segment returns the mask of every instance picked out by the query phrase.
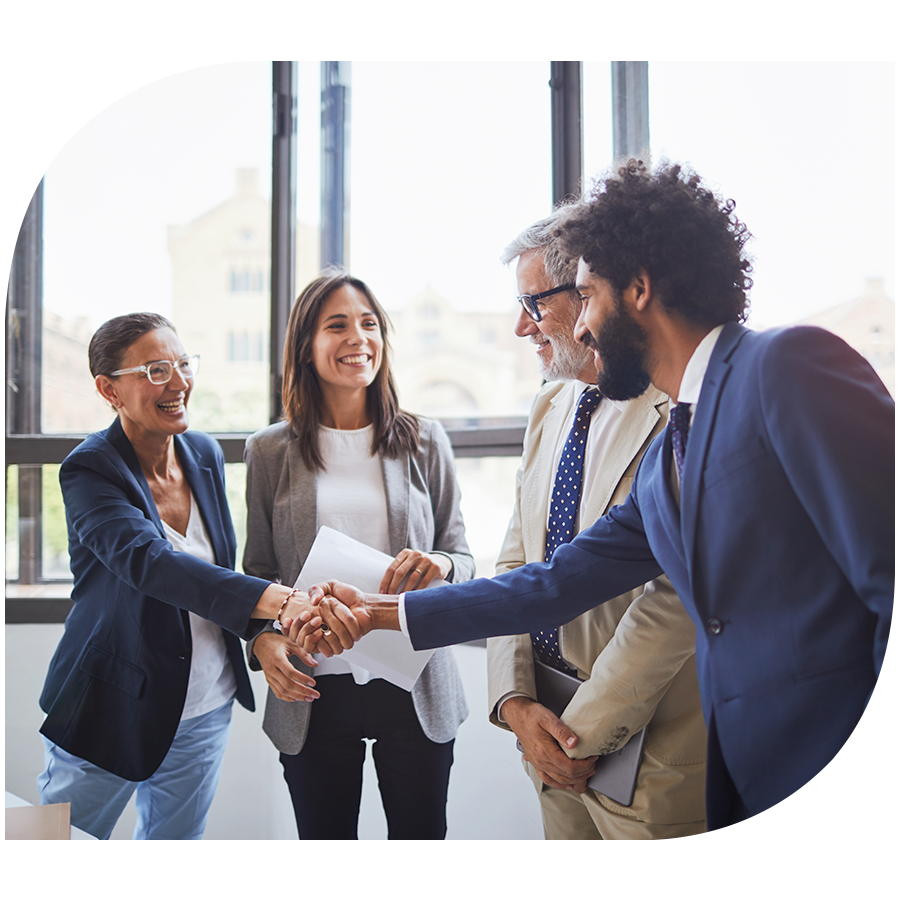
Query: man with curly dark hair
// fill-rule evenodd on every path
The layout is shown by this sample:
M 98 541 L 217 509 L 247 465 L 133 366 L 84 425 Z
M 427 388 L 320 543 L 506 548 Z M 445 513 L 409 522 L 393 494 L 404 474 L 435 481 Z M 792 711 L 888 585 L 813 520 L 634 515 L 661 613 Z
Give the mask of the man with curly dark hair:
M 570 215 L 560 226 L 562 247 L 574 256 L 582 258 L 594 274 L 609 281 L 617 291 L 623 291 L 642 268 L 652 275 L 665 310 L 700 326 L 711 327 L 731 321 L 742 322 L 747 318 L 751 263 L 744 253 L 751 232 L 734 216 L 735 203 L 731 200 L 721 201 L 694 172 L 678 164 L 663 164 L 651 175 L 642 161 L 631 159 L 615 175 L 596 185 L 586 202 L 569 207 Z
M 894 402 L 868 362 L 835 335 L 812 326 L 755 332 L 743 326 L 750 269 L 744 250 L 749 233 L 734 214 L 734 204 L 718 199 L 692 171 L 663 162 L 654 172 L 633 160 L 597 186 L 561 227 L 564 247 L 580 257 L 576 282 L 583 304 L 574 334 L 594 351 L 602 392 L 614 399 L 636 396 L 650 383 L 671 397 L 669 425 L 646 450 L 626 501 L 555 551 L 550 564 L 531 564 L 496 577 L 407 595 L 399 601 L 331 584 L 333 594 L 355 608 L 361 631 L 373 626 L 404 629 L 419 649 L 501 634 L 534 631 L 569 619 L 665 571 L 697 628 L 696 664 L 708 734 L 706 804 L 710 830 L 759 814 L 797 791 L 827 765 L 849 737 L 865 709 L 883 661 L 892 612 L 894 573 Z

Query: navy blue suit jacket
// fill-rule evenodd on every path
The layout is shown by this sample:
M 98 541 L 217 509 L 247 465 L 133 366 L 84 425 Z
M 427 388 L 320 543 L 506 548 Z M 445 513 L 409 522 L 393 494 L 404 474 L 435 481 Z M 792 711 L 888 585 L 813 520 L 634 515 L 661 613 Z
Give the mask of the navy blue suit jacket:
M 405 595 L 407 622 L 414 646 L 422 648 L 559 625 L 665 571 L 697 628 L 696 660 L 702 700 L 711 736 L 707 802 L 710 828 L 730 823 L 730 777 L 752 815 L 772 806 L 805 784 L 834 757 L 860 719 L 883 660 L 892 611 L 894 572 L 894 402 L 870 366 L 841 340 L 821 329 L 802 327 L 757 334 L 733 323 L 724 328 L 715 347 L 695 410 L 687 449 L 679 509 L 670 490 L 671 448 L 668 431 L 657 437 L 644 456 L 627 501 L 555 552 L 551 564 L 533 564 L 497 577 Z
M 238 635 L 250 638 L 258 629 L 249 616 L 269 582 L 234 572 L 236 540 L 225 494 L 223 456 L 217 443 L 203 433 L 189 432 L 174 437 L 177 452 L 212 543 L 217 566 L 172 549 L 135 453 L 117 419 L 106 431 L 92 434 L 63 461 L 60 477 L 67 518 L 74 605 L 67 618 L 63 636 L 51 662 L 39 704 L 47 715 L 40 732 L 60 747 L 128 780 L 144 781 L 156 771 L 168 751 L 180 721 L 190 673 L 191 639 L 188 610 L 214 622 L 224 629 L 226 649 L 235 674 L 238 701 L 252 711 L 254 701 Z

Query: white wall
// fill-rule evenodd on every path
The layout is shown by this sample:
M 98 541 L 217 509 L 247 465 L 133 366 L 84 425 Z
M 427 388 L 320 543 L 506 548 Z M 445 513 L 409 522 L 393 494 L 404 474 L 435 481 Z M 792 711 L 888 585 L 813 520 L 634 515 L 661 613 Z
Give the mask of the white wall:
M 461 726 L 456 743 L 448 806 L 448 840 L 538 839 L 542 837 L 538 804 L 531 785 L 519 763 L 513 736 L 487 723 L 485 649 L 467 645 L 454 648 L 470 709 L 469 719 Z M 235 706 L 231 736 L 220 785 L 210 813 L 205 839 L 296 839 L 296 829 L 287 790 L 282 778 L 278 754 L 260 728 L 267 684 L 262 673 L 251 673 L 258 709 L 254 714 Z M 44 766 L 38 729 L 44 717 L 37 702 L 47 666 L 64 627 L 60 625 L 6 625 L 6 789 L 34 804 L 39 801 L 35 780 Z M 373 766 L 367 758 L 359 833 L 360 839 L 384 839 L 387 833 Z M 113 833 L 113 839 L 129 840 L 136 820 L 132 801 Z

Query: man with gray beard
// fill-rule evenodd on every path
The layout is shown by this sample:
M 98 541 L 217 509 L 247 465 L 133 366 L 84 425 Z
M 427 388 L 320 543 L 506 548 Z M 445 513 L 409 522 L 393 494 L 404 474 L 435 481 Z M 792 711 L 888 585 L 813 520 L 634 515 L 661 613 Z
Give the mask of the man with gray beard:
M 546 839 L 647 839 L 683 836 L 705 831 L 704 794 L 706 730 L 702 718 L 694 659 L 695 628 L 667 579 L 662 577 L 552 630 L 488 640 L 489 702 L 491 722 L 514 731 L 524 752 L 525 768 L 539 794 Z M 594 354 L 572 335 L 581 305 L 574 287 L 578 260 L 565 257 L 552 234 L 560 214 L 556 213 L 523 231 L 503 252 L 503 264 L 517 260 L 516 275 L 521 308 L 514 333 L 535 343 L 544 385 L 534 401 L 525 438 L 523 460 L 517 476 L 515 507 L 495 571 L 500 574 L 531 562 L 549 560 L 554 550 L 626 497 L 643 450 L 666 423 L 667 396 L 653 388 L 637 399 L 619 403 L 599 395 Z M 627 807 L 586 786 L 599 755 L 618 748 L 622 735 L 632 735 L 646 726 L 646 743 L 632 803 Z M 539 702 L 534 672 L 542 663 L 583 680 L 561 718 Z

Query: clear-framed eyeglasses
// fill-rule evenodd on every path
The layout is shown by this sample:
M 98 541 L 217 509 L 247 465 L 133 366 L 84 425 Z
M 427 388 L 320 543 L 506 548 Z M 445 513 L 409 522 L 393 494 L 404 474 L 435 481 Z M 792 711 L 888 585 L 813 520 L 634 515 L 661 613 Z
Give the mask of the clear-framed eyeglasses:
M 570 283 L 533 295 L 525 294 L 517 296 L 517 300 L 522 306 L 526 313 L 536 322 L 540 322 L 543 318 L 537 301 L 565 291 L 570 291 L 575 289 L 575 283 Z
M 199 371 L 200 355 L 189 355 L 174 361 L 165 360 L 153 361 L 147 364 L 135 367 L 117 370 L 111 373 L 109 377 L 134 373 L 144 373 L 151 383 L 159 385 L 169 383 L 176 369 L 183 378 L 192 379 Z

